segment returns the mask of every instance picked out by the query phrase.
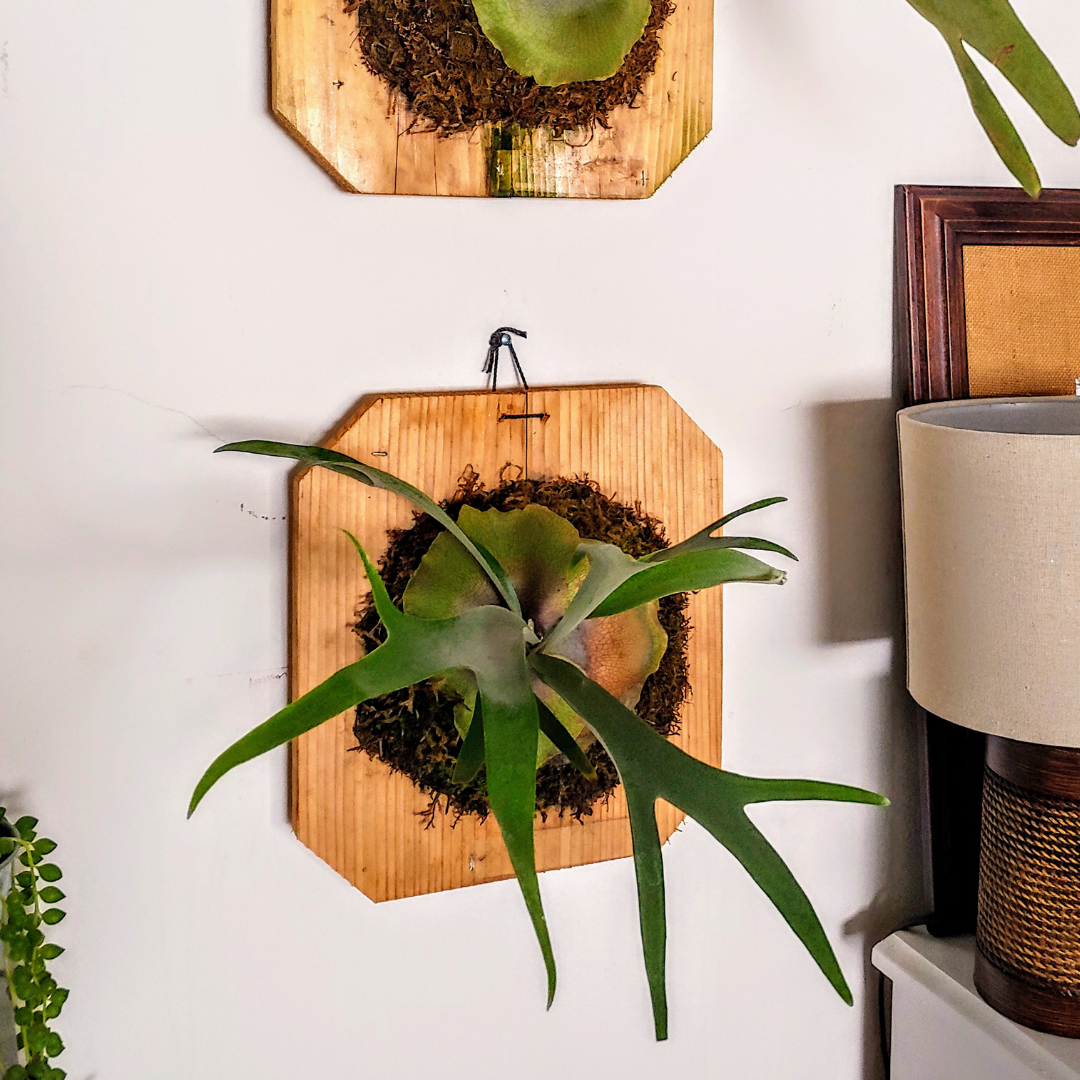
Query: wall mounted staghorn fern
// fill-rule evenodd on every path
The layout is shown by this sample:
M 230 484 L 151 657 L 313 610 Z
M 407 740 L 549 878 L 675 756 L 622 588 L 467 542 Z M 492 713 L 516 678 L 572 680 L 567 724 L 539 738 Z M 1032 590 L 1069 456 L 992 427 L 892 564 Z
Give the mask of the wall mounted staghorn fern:
M 1007 0 L 908 0 L 912 7 L 942 34 L 959 70 L 974 113 L 1004 164 L 1030 195 L 1037 196 L 1042 188 L 1038 173 L 1018 132 L 968 51 L 968 46 L 999 70 L 1056 136 L 1072 147 L 1080 140 L 1080 115 L 1071 92 Z M 568 4 L 554 4 L 547 0 L 471 0 L 481 28 L 511 69 L 532 78 L 541 86 L 559 85 L 582 80 L 603 80 L 616 73 L 635 42 L 642 36 L 651 8 L 649 0 L 576 0 Z
M 406 588 L 401 610 L 393 604 L 376 569 L 354 537 L 386 635 L 385 642 L 281 710 L 217 757 L 195 788 L 189 815 L 219 778 L 236 766 L 287 742 L 363 701 L 449 673 L 462 689 L 461 746 L 454 779 L 466 780 L 486 769 L 487 794 L 528 908 L 547 968 L 549 1006 L 555 991 L 554 958 L 541 902 L 533 846 L 537 767 L 558 752 L 587 775 L 592 766 L 582 749 L 596 738 L 616 764 L 629 804 L 644 955 L 658 1040 L 667 1037 L 665 970 L 666 923 L 661 848 L 654 805 L 661 797 L 693 817 L 738 859 L 779 910 L 843 1000 L 851 1004 L 850 992 L 813 907 L 783 861 L 745 814 L 746 805 L 771 801 L 826 800 L 885 805 L 885 798 L 863 789 L 815 781 L 749 778 L 715 768 L 689 756 L 640 719 L 630 706 L 667 643 L 654 615 L 659 598 L 730 582 L 783 583 L 785 574 L 746 552 L 760 549 L 793 558 L 783 547 L 760 538 L 715 536 L 733 518 L 782 500 L 769 498 L 727 515 L 681 543 L 635 559 L 612 544 L 581 540 L 569 522 L 539 505 L 511 511 L 462 509 L 457 522 L 419 488 L 330 449 L 251 440 L 219 449 L 288 458 L 322 467 L 407 498 L 443 526 Z M 617 697 L 601 684 L 605 652 L 614 640 L 619 646 L 626 692 Z

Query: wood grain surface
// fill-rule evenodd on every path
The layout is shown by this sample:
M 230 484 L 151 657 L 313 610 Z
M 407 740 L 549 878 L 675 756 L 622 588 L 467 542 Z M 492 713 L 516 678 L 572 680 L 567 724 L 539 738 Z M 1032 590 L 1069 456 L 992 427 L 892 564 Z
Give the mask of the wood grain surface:
M 490 488 L 506 478 L 588 475 L 611 497 L 634 503 L 664 521 L 671 541 L 684 538 L 722 515 L 722 454 L 662 388 L 651 386 L 604 386 L 509 392 L 469 392 L 387 395 L 366 400 L 323 444 L 402 477 L 440 500 L 451 496 L 462 473 L 471 465 Z M 299 839 L 374 901 L 381 901 L 510 877 L 512 872 L 495 820 L 454 819 L 440 812 L 425 826 L 428 799 L 408 779 L 356 750 L 350 711 L 294 741 L 290 759 L 291 814 Z M 387 529 L 411 524 L 413 507 L 400 498 L 318 468 L 294 475 L 291 514 L 291 639 L 290 696 L 294 699 L 361 654 L 352 626 L 367 589 L 362 567 L 342 529 L 351 530 L 375 559 L 385 550 Z M 714 589 L 693 596 L 689 612 L 694 631 L 688 651 L 693 698 L 684 708 L 682 730 L 676 741 L 695 757 L 720 765 L 722 593 Z M 543 871 L 631 855 L 631 839 L 622 788 L 582 823 L 551 816 L 536 823 L 537 866 Z M 661 837 L 666 841 L 683 817 L 673 807 L 657 804 Z M 507 414 L 540 413 L 542 418 L 504 419 Z
M 661 34 L 662 55 L 635 108 L 621 107 L 612 114 L 609 127 L 555 137 L 547 130 L 492 125 L 446 138 L 414 129 L 423 126 L 385 82 L 366 70 L 356 40 L 355 18 L 345 15 L 343 0 L 271 0 L 271 103 L 274 114 L 345 190 L 362 193 L 476 196 L 554 196 L 596 198 L 648 198 L 712 128 L 712 0 L 681 0 Z

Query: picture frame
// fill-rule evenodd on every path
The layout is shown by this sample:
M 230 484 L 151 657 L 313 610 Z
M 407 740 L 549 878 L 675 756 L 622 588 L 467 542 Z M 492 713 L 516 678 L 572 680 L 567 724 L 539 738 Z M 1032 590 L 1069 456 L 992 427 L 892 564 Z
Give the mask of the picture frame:
M 964 250 L 968 247 L 1011 246 L 1080 247 L 1080 190 L 1045 189 L 1036 201 L 1017 188 L 938 187 L 901 185 L 896 188 L 896 311 L 897 351 L 901 369 L 904 405 L 912 405 L 969 396 L 967 323 L 964 282 Z

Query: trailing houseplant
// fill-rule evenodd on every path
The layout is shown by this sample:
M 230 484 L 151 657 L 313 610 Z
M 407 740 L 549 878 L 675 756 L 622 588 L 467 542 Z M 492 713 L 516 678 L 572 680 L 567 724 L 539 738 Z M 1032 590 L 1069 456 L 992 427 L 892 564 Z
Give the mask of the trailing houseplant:
M 454 778 L 465 782 L 485 769 L 487 801 L 497 820 L 548 969 L 548 1005 L 555 993 L 555 963 L 539 890 L 533 843 L 537 769 L 552 754 L 562 754 L 586 775 L 593 766 L 582 750 L 595 738 L 614 762 L 626 793 L 631 823 L 643 950 L 658 1040 L 667 1037 L 665 970 L 666 923 L 661 845 L 655 819 L 655 800 L 662 798 L 694 818 L 737 858 L 783 915 L 842 999 L 850 1005 L 852 996 L 813 907 L 779 855 L 744 813 L 749 804 L 773 801 L 825 800 L 885 805 L 884 797 L 862 789 L 819 781 L 752 778 L 717 769 L 687 755 L 642 720 L 629 705 L 666 642 L 655 618 L 659 598 L 736 581 L 779 585 L 787 575 L 747 552 L 766 551 L 793 558 L 782 546 L 760 538 L 713 535 L 740 515 L 783 500 L 769 498 L 729 514 L 682 542 L 635 558 L 614 544 L 582 540 L 570 522 L 538 504 L 507 512 L 462 507 L 456 520 L 422 491 L 391 475 L 330 449 L 251 440 L 218 449 L 295 459 L 407 498 L 443 526 L 407 585 L 401 609 L 392 602 L 381 577 L 356 538 L 348 535 L 363 563 L 385 634 L 384 642 L 290 704 L 228 748 L 209 767 L 192 794 L 189 816 L 216 782 L 233 768 L 310 730 L 364 701 L 436 678 L 455 681 L 463 703 L 459 722 L 463 737 Z M 613 654 L 620 658 L 622 695 L 607 690 Z
M 50 1063 L 64 1051 L 63 1041 L 50 1025 L 60 1014 L 69 992 L 58 985 L 46 966 L 64 952 L 61 946 L 45 941 L 44 930 L 61 922 L 66 913 L 55 905 L 65 898 L 55 883 L 63 877 L 59 866 L 47 860 L 57 844 L 36 833 L 37 818 L 25 816 L 9 824 L 5 809 L 0 806 L 0 874 L 3 878 L 0 893 L 0 941 L 3 945 L 4 973 L 17 1027 L 17 1046 L 24 1060 L 7 1068 L 2 1080 L 64 1080 L 66 1072 Z

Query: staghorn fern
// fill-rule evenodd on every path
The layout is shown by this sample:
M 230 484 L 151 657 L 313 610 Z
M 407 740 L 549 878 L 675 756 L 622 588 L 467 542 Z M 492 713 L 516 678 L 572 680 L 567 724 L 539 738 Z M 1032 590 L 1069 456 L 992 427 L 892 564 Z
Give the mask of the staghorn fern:
M 658 1040 L 668 1037 L 665 974 L 666 921 L 661 847 L 655 819 L 655 801 L 662 797 L 695 819 L 735 856 L 779 910 L 842 999 L 851 1005 L 851 993 L 811 903 L 781 858 L 744 812 L 748 804 L 772 801 L 825 800 L 886 805 L 884 797 L 862 789 L 817 781 L 749 778 L 700 763 L 666 740 L 632 712 L 642 683 L 666 645 L 654 617 L 658 598 L 735 581 L 781 584 L 787 575 L 746 552 L 759 549 L 795 558 L 781 546 L 758 538 L 713 535 L 741 514 L 784 500 L 767 499 L 730 513 L 681 543 L 635 560 L 612 544 L 581 540 L 568 522 L 540 506 L 516 511 L 463 511 L 456 523 L 427 495 L 396 477 L 325 448 L 250 440 L 218 449 L 282 457 L 327 468 L 410 499 L 444 526 L 407 587 L 401 610 L 393 604 L 375 567 L 354 537 L 387 636 L 385 642 L 275 714 L 219 755 L 198 783 L 189 806 L 189 817 L 212 786 L 229 770 L 294 738 L 361 702 L 438 676 L 455 680 L 467 704 L 458 723 L 464 737 L 455 776 L 462 783 L 486 766 L 488 794 L 538 939 L 547 970 L 549 1007 L 555 992 L 555 963 L 539 890 L 533 843 L 536 770 L 551 754 L 562 753 L 583 772 L 593 768 L 581 748 L 597 738 L 614 762 L 626 791 L 630 813 L 644 958 Z
M 1080 115 L 1070 90 L 1007 0 L 908 0 L 912 7 L 941 33 L 957 66 L 974 112 L 1000 159 L 1029 195 L 1037 198 L 1042 185 L 1032 159 L 1007 113 L 968 51 L 973 49 L 1002 73 L 1045 124 L 1060 140 L 1073 147 L 1080 139 Z M 628 53 L 644 31 L 651 7 L 650 0 L 471 0 L 480 26 L 510 68 L 544 86 L 610 78 L 619 69 Z

